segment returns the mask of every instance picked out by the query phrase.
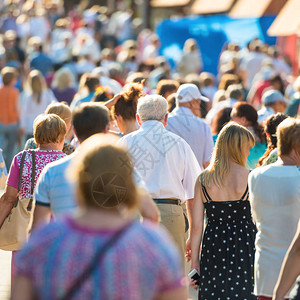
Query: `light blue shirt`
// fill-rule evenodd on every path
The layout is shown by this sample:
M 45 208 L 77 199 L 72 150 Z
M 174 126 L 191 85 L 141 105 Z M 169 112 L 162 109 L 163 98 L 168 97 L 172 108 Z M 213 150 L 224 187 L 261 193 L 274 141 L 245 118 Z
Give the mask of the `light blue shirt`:
M 35 189 L 34 196 L 37 205 L 46 206 L 50 207 L 55 219 L 60 218 L 73 213 L 77 209 L 76 196 L 76 190 L 75 186 L 67 177 L 66 171 L 73 159 L 77 152 L 74 153 L 64 158 L 54 162 L 47 164 L 40 175 Z M 134 179 L 137 186 L 146 190 L 146 186 L 140 175 L 134 167 L 133 173 Z
M 89 93 L 86 97 L 82 98 L 75 99 L 71 102 L 70 107 L 70 108 L 72 111 L 78 106 L 82 103 L 91 102 L 95 94 L 94 90 L 93 92 Z
M 210 161 L 214 146 L 213 140 L 209 125 L 205 123 L 205 121 L 199 117 L 195 116 L 189 108 L 185 107 L 176 107 L 169 116 L 168 120 L 168 124 L 166 129 L 181 137 L 189 144 L 195 155 L 200 166 L 203 166 L 205 163 Z
M 50 207 L 53 214 L 56 219 L 62 216 L 73 212 L 77 208 L 76 202 L 75 189 L 72 183 L 71 184 L 66 175 L 66 171 L 70 164 L 75 154 L 70 155 L 57 161 L 50 163 L 45 167 L 40 175 L 35 189 L 34 196 L 37 205 L 47 206 Z

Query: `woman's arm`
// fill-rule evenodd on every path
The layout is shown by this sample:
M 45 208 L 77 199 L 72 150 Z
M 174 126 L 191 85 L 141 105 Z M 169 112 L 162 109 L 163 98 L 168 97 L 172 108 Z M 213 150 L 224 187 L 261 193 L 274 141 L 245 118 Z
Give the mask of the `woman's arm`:
M 0 199 L 0 229 L 6 218 L 9 214 L 16 202 L 17 198 L 18 190 L 12 186 L 6 185 L 4 192 Z
M 36 299 L 32 283 L 31 282 L 27 277 L 18 275 L 19 276 L 14 277 L 12 288 L 11 300 L 31 300 Z
M 36 205 L 35 208 L 33 217 L 32 230 L 34 230 L 42 224 L 47 224 L 50 222 L 51 218 L 51 210 L 49 206 Z
M 139 194 L 141 199 L 140 212 L 141 216 L 145 219 L 149 220 L 155 223 L 159 223 L 160 221 L 160 214 L 158 209 L 155 203 L 148 193 L 143 188 L 139 188 L 138 191 Z
M 168 299 L 177 300 L 184 300 L 188 299 L 187 287 L 181 287 L 167 292 L 165 292 L 157 296 L 156 300 L 170 300 Z
M 192 222 L 190 238 L 191 242 L 191 269 L 197 269 L 199 272 L 199 259 L 200 247 L 202 239 L 204 219 L 204 206 L 201 195 L 201 184 L 199 180 L 198 178 L 195 187 L 195 191 L 193 204 L 192 217 Z
M 120 93 L 118 94 L 117 94 L 111 99 L 107 101 L 102 105 L 106 106 L 109 110 L 113 105 L 115 105 L 121 96 L 122 94 Z
M 299 223 L 297 232 L 291 245 L 287 253 L 283 262 L 279 277 L 276 285 L 274 291 L 273 300 L 283 300 L 285 296 L 295 281 L 297 277 L 300 273 L 300 221 Z

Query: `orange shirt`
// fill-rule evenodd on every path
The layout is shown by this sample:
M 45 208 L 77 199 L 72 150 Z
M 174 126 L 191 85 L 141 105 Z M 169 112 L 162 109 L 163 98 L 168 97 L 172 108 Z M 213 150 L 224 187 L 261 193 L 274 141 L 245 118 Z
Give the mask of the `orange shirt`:
M 0 123 L 7 125 L 14 123 L 17 123 L 19 120 L 18 103 L 19 95 L 19 91 L 15 88 L 7 86 L 1 86 L 0 89 Z

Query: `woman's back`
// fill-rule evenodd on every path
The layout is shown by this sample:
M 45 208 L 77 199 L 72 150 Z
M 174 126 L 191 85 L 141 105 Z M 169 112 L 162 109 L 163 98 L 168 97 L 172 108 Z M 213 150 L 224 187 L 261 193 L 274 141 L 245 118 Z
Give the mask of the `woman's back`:
M 208 189 L 202 184 L 202 190 L 207 219 L 207 224 L 203 239 L 200 266 L 201 281 L 199 295 L 199 299 L 256 299 L 252 295 L 253 284 L 254 280 L 253 274 L 254 258 L 254 242 L 256 231 L 255 227 L 252 221 L 250 206 L 248 199 L 248 191 L 247 180 L 249 172 L 246 168 L 232 163 L 221 188 L 212 183 Z
M 172 289 L 181 288 L 183 275 L 180 258 L 167 235 L 159 228 L 150 224 L 134 222 L 106 253 L 103 258 L 102 262 L 97 261 L 98 265 L 96 269 L 78 289 L 74 295 L 74 299 L 154 299 L 157 295 Z M 61 222 L 50 224 L 34 233 L 30 241 L 20 253 L 16 260 L 17 274 L 25 275 L 35 283 L 38 298 L 45 299 L 56 299 L 62 296 L 88 265 L 92 262 L 96 252 L 117 232 L 113 229 L 93 229 L 84 227 L 71 218 Z M 27 257 L 35 257 L 34 261 Z
M 249 180 L 251 208 L 252 208 L 253 216 L 257 226 L 258 232 L 255 243 L 256 247 L 255 262 L 256 276 L 255 293 L 258 295 L 272 295 L 273 290 L 279 274 L 281 265 L 287 250 L 295 234 L 300 216 L 300 203 L 299 199 L 300 191 L 300 175 L 299 168 L 294 165 L 280 165 L 278 162 L 267 166 L 258 168 L 252 172 Z M 272 267 L 272 273 L 267 271 Z
M 231 163 L 231 167 L 229 168 L 228 172 L 223 179 L 223 186 L 219 187 L 213 182 L 211 182 L 210 186 L 205 188 L 213 201 L 228 201 L 239 200 L 243 195 L 247 186 L 249 170 L 242 166 L 238 165 L 234 163 Z

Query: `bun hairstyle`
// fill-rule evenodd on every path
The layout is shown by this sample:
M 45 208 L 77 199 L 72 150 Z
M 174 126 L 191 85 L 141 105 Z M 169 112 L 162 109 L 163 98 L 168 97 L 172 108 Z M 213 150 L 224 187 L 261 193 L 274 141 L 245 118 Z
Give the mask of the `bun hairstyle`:
M 279 124 L 287 118 L 288 118 L 288 116 L 282 113 L 278 113 L 270 116 L 267 120 L 265 126 L 265 133 L 268 134 L 268 139 L 267 137 L 268 143 L 268 147 L 266 151 L 263 156 L 259 159 L 258 166 L 261 166 L 268 157 L 271 152 L 277 147 L 277 138 L 276 131 Z
M 144 95 L 143 86 L 143 84 L 139 83 L 129 83 L 124 86 L 123 90 L 122 95 L 112 109 L 113 115 L 121 116 L 125 120 L 131 120 L 136 118 L 137 106 L 138 99 Z
M 256 109 L 251 105 L 247 103 L 243 102 L 238 102 L 233 106 L 236 110 L 236 116 L 239 117 L 245 117 L 254 131 L 256 141 L 261 143 L 265 143 L 266 141 L 265 133 L 264 132 L 264 128 L 257 122 L 258 118 L 258 115 Z

